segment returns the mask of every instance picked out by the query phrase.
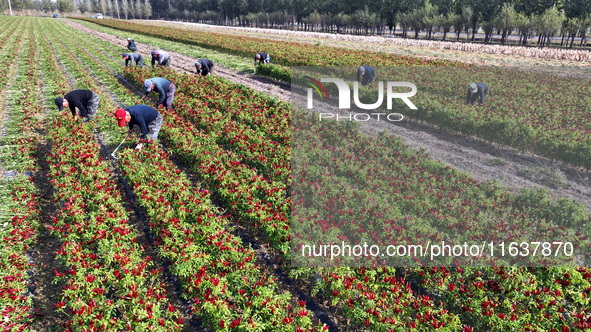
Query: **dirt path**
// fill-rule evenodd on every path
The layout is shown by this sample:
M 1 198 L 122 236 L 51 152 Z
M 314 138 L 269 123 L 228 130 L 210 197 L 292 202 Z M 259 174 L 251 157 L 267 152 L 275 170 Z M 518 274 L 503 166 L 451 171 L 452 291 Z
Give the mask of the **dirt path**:
M 518 190 L 525 187 L 533 188 L 537 187 L 547 189 L 555 197 L 567 197 L 584 203 L 591 212 L 591 172 L 572 167 L 537 156 L 523 153 L 477 139 L 451 133 L 423 124 L 408 120 L 394 123 L 384 121 L 364 122 L 361 131 L 374 137 L 384 130 L 399 137 L 410 147 L 416 150 L 424 149 L 433 158 L 469 174 L 479 181 L 495 180 L 511 190 Z M 286 101 L 290 101 L 291 93 L 288 85 L 278 83 L 273 80 L 254 75 L 241 73 L 217 65 L 212 73 Z M 127 43 L 124 38 L 90 29 L 81 24 L 67 20 L 65 21 L 74 28 L 121 46 L 123 51 Z M 182 72 L 195 73 L 194 64 L 197 59 L 174 52 L 170 52 L 172 59 L 172 67 Z M 137 43 L 139 48 L 145 50 L 154 49 L 150 45 Z M 335 113 L 342 113 L 338 108 L 332 107 Z M 149 54 L 142 54 L 147 60 L 149 65 Z M 549 183 L 551 181 L 558 184 Z

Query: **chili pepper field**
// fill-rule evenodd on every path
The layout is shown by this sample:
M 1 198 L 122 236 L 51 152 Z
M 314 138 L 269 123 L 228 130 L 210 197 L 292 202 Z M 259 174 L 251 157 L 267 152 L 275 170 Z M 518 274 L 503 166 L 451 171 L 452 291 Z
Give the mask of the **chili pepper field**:
M 493 182 L 484 182 L 434 160 L 425 153 L 405 147 L 396 136 L 366 137 L 354 126 L 335 123 L 321 129 L 312 127 L 303 132 L 311 139 L 303 146 L 318 162 L 309 168 L 292 167 L 292 105 L 215 75 L 203 77 L 169 68 L 123 67 L 120 55 L 126 49 L 75 29 L 61 19 L 0 16 L 0 52 L 4 65 L 0 67 L 0 327 L 1 331 L 391 331 L 591 331 L 591 272 L 589 262 L 591 220 L 585 204 L 533 188 L 515 192 Z M 492 235 L 512 242 L 503 248 L 510 256 L 531 256 L 538 264 L 509 264 L 510 260 L 493 261 L 498 265 L 463 266 L 449 260 L 444 266 L 417 265 L 381 266 L 368 259 L 368 266 L 296 265 L 294 244 L 315 239 L 319 232 L 336 241 L 344 236 L 332 220 L 359 210 L 365 218 L 385 218 L 388 225 L 373 229 L 368 222 L 349 222 L 346 231 L 361 234 L 385 233 L 392 244 L 400 239 L 449 240 L 459 228 L 469 229 L 465 241 Z M 111 153 L 124 138 L 127 130 L 118 126 L 112 114 L 115 109 L 141 103 L 144 79 L 157 76 L 169 78 L 176 86 L 174 110 L 159 109 L 165 119 L 157 142 L 145 141 L 141 150 L 134 149 L 138 139 L 126 141 L 113 159 Z M 101 97 L 96 120 L 86 123 L 65 109 L 59 113 L 53 99 L 75 89 L 90 89 Z M 304 203 L 300 214 L 313 220 L 323 211 L 330 215 L 314 224 L 316 231 L 294 226 L 291 211 L 295 199 Z M 528 231 L 544 242 L 536 251 L 522 240 Z M 252 62 L 249 42 L 239 52 L 217 49 Z M 543 266 L 554 255 L 571 253 L 566 263 Z M 359 178 L 371 176 L 371 190 L 356 192 Z M 587 123 L 576 131 L 580 142 L 588 142 Z M 385 209 L 380 197 L 392 197 L 397 207 Z M 341 145 L 329 147 L 316 143 L 326 139 Z M 412 58 L 396 58 L 404 64 L 414 63 Z M 420 65 L 449 65 L 446 61 L 426 63 Z M 577 165 L 589 165 L 583 156 Z M 554 246 L 560 240 L 572 246 Z

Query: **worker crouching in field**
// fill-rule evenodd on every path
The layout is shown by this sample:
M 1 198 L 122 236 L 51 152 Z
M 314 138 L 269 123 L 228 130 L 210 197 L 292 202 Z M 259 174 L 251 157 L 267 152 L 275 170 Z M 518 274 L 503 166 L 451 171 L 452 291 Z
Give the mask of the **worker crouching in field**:
M 127 47 L 130 51 L 135 52 L 137 51 L 137 47 L 134 40 L 130 38 L 127 38 L 128 43 Z
M 468 87 L 467 99 L 467 103 L 471 105 L 480 97 L 480 101 L 479 104 L 482 105 L 485 101 L 490 91 L 489 87 L 487 84 L 483 83 L 471 83 Z
M 254 60 L 254 65 L 256 66 L 258 61 L 258 64 L 269 64 L 270 62 L 270 56 L 265 52 L 260 52 L 256 54 Z
M 129 126 L 128 135 L 132 133 L 136 125 L 138 126 L 141 133 L 141 139 L 147 139 L 156 140 L 163 122 L 163 117 L 155 108 L 142 104 L 128 107 L 124 109 L 118 109 L 114 112 L 117 119 L 119 127 Z M 143 144 L 137 144 L 136 149 L 140 150 Z
M 198 60 L 195 64 L 197 74 L 202 76 L 206 76 L 212 73 L 212 70 L 214 66 L 214 63 L 210 60 L 206 58 L 202 58 L 204 59 L 198 59 Z
M 152 90 L 156 91 L 159 95 L 158 101 L 156 102 L 156 106 L 164 105 L 168 109 L 173 109 L 172 105 L 174 97 L 175 87 L 173 83 L 166 79 L 159 77 L 147 79 L 144 81 L 145 93 L 145 98 L 147 98 L 149 94 Z
M 367 85 L 374 82 L 376 77 L 376 73 L 374 68 L 368 65 L 363 65 L 365 66 L 360 66 L 357 71 L 357 81 L 362 83 L 361 84 L 364 86 L 368 86 Z
M 69 107 L 71 112 L 73 116 L 76 116 L 76 107 L 79 111 L 79 117 L 86 118 L 85 120 L 89 121 L 93 120 L 97 112 L 100 100 L 99 96 L 93 92 L 89 90 L 73 90 L 67 94 L 63 97 L 57 97 L 54 101 L 60 112 L 64 107 Z
M 125 59 L 125 65 L 126 67 L 132 65 L 134 61 L 136 65 L 137 66 L 141 68 L 142 68 L 144 63 L 143 57 L 140 54 L 136 53 L 122 53 L 121 55 L 123 59 L 124 61 Z
M 151 65 L 153 68 L 157 62 L 158 65 L 169 67 L 170 67 L 170 63 L 171 59 L 170 55 L 168 53 L 161 50 L 156 50 L 151 52 L 151 58 L 152 56 Z

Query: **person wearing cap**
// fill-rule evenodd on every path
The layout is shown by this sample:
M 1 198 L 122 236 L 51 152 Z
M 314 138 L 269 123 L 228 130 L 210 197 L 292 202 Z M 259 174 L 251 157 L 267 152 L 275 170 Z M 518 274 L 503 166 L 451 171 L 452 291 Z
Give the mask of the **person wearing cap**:
M 116 110 L 114 115 L 117 119 L 119 128 L 128 125 L 129 129 L 129 134 L 133 132 L 135 126 L 138 126 L 141 133 L 141 139 L 147 139 L 156 140 L 163 122 L 163 117 L 155 108 L 141 104 L 128 107 L 124 109 L 120 108 Z M 137 148 L 141 148 L 141 144 L 139 144 Z
M 151 52 L 151 58 L 152 56 L 151 64 L 153 68 L 157 61 L 158 65 L 160 65 L 167 66 L 165 67 L 170 67 L 170 61 L 171 59 L 169 54 L 168 53 L 161 50 L 156 50 Z
M 121 55 L 123 59 L 124 61 L 125 59 L 125 67 L 129 66 L 135 62 L 136 66 L 142 68 L 144 63 L 143 58 L 139 53 L 122 53 Z
M 85 118 L 89 121 L 93 120 L 96 114 L 100 100 L 99 96 L 95 93 L 89 90 L 73 90 L 65 95 L 64 97 L 57 97 L 54 101 L 60 112 L 65 107 L 69 107 L 71 112 L 73 116 L 77 116 L 76 109 L 77 107 L 79 111 L 79 116 Z
M 269 64 L 270 62 L 270 56 L 265 52 L 260 52 L 256 54 L 254 60 L 254 64 L 256 67 L 258 60 L 259 64 Z
M 468 85 L 467 102 L 467 103 L 471 105 L 480 97 L 480 101 L 479 104 L 482 105 L 485 101 L 490 91 L 489 87 L 487 84 L 483 83 L 472 83 Z
M 173 83 L 166 79 L 159 77 L 152 78 L 144 80 L 145 93 L 145 99 L 152 90 L 156 91 L 159 95 L 158 101 L 156 102 L 156 106 L 165 105 L 168 109 L 172 109 L 172 105 L 174 97 L 175 87 Z
M 127 38 L 128 43 L 127 47 L 129 50 L 133 52 L 137 51 L 137 47 L 134 40 L 130 38 Z
M 373 67 L 372 67 L 368 65 L 363 65 L 365 66 L 360 66 L 357 71 L 357 80 L 359 83 L 360 81 L 363 86 L 367 86 L 369 84 L 374 82 L 376 77 L 376 73 Z
M 206 76 L 212 73 L 212 71 L 214 64 L 212 61 L 206 58 L 202 58 L 204 59 L 198 59 L 197 63 L 195 61 L 196 73 L 199 75 Z

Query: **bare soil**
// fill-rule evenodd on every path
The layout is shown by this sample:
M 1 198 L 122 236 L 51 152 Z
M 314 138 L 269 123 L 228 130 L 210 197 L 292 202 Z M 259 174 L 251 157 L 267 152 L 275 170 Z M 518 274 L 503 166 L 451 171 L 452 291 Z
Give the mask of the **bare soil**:
M 463 135 L 448 132 L 429 125 L 406 119 L 399 122 L 373 121 L 363 122 L 361 130 L 368 135 L 375 136 L 384 131 L 400 137 L 410 148 L 417 150 L 425 150 L 431 157 L 470 175 L 480 181 L 497 181 L 508 189 L 516 191 L 522 188 L 543 188 L 549 191 L 554 198 L 566 197 L 583 202 L 591 212 L 591 172 L 531 154 L 518 152 L 513 149 L 501 146 Z M 291 94 L 289 85 L 279 83 L 273 80 L 255 75 L 243 73 L 216 65 L 213 70 L 213 74 L 219 76 L 289 102 Z M 66 20 L 74 28 L 125 48 L 127 44 L 125 38 L 97 31 L 78 23 Z M 174 52 L 169 52 L 172 58 L 172 67 L 182 72 L 195 73 L 194 64 L 198 59 Z M 561 186 L 549 185 L 544 177 L 533 179 L 523 175 L 532 169 L 542 169 L 563 179 Z M 151 45 L 136 43 L 141 51 L 154 49 Z M 438 54 L 443 51 L 425 49 L 424 54 Z M 471 53 L 470 56 L 479 57 L 488 57 L 488 55 Z M 333 106 L 334 113 L 343 113 L 338 108 Z M 142 54 L 145 58 L 149 59 L 149 54 Z M 498 64 L 495 59 L 492 64 Z M 419 52 L 414 48 L 412 52 Z

